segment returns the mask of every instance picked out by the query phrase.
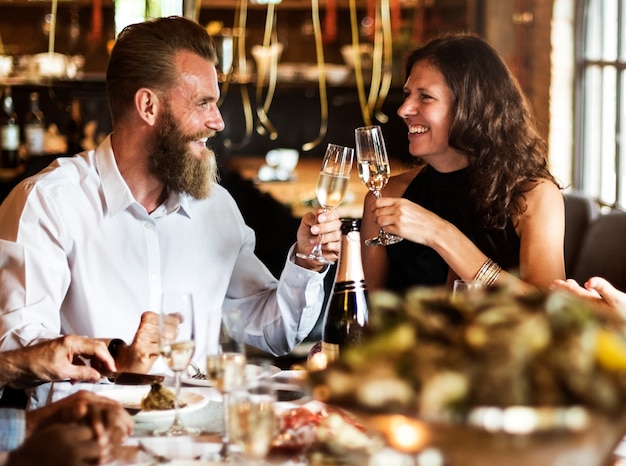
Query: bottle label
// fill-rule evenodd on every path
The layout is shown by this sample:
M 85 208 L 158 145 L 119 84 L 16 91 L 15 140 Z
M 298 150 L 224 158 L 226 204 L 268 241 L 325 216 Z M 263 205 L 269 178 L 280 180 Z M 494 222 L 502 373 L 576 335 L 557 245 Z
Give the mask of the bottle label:
M 41 126 L 33 125 L 29 125 L 25 127 L 25 134 L 27 149 L 29 155 L 42 155 L 44 152 L 44 146 L 45 134 L 44 130 Z
M 19 129 L 18 125 L 5 125 L 0 128 L 0 137 L 1 149 L 8 151 L 18 150 L 20 142 Z
M 322 351 L 325 355 L 328 363 L 335 361 L 339 358 L 339 345 L 335 344 L 329 343 L 322 341 Z

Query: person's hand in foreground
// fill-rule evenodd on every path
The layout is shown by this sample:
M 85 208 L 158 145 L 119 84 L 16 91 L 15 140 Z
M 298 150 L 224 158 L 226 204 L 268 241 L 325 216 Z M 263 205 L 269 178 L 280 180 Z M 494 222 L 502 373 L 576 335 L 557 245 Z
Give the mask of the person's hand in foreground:
M 26 412 L 26 439 L 20 447 L 10 453 L 7 466 L 38 465 L 72 465 L 99 464 L 112 461 L 119 446 L 132 432 L 134 424 L 132 418 L 120 404 L 115 401 L 87 391 L 81 391 L 45 407 Z
M 556 280 L 551 284 L 551 289 L 556 290 L 558 289 L 568 291 L 581 298 L 589 301 L 608 315 L 614 317 L 618 317 L 626 320 L 626 294 L 616 288 L 604 278 L 598 277 L 592 277 L 581 286 L 574 279 L 560 280 Z

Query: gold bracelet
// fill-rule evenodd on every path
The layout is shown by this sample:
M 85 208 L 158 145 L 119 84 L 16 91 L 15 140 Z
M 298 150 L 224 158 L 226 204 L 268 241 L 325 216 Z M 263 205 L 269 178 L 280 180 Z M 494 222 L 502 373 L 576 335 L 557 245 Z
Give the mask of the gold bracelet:
M 474 280 L 480 282 L 486 287 L 493 285 L 502 270 L 500 266 L 492 260 L 488 258 L 483 264 L 475 275 Z

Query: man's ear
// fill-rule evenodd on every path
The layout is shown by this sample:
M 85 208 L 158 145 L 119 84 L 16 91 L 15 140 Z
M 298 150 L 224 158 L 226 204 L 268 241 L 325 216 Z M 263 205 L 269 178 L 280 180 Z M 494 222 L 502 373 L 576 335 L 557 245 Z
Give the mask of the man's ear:
M 160 103 L 158 96 L 152 90 L 145 88 L 140 88 L 135 95 L 135 107 L 139 115 L 148 125 L 153 126 L 156 121 Z

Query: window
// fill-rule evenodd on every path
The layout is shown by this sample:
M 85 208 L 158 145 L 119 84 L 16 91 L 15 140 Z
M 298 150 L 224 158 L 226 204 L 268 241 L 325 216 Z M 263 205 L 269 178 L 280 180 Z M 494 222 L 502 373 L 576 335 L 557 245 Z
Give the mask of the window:
M 620 25 L 625 24 L 626 0 L 585 0 L 579 10 L 578 22 L 580 54 L 577 59 L 576 138 L 576 154 L 574 176 L 574 186 L 598 199 L 602 204 L 612 207 L 626 208 L 626 139 L 626 86 L 626 35 Z

